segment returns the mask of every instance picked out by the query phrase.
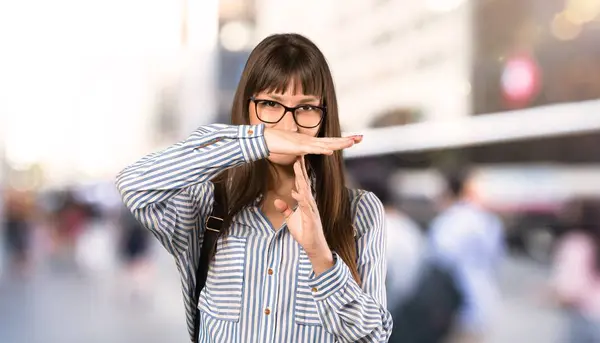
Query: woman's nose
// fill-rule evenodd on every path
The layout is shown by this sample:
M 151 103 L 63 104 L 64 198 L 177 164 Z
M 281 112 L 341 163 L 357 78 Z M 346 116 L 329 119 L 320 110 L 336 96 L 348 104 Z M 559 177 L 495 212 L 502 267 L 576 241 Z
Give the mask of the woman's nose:
M 294 119 L 293 113 L 290 111 L 286 111 L 283 118 L 282 119 L 279 123 L 280 129 L 296 132 L 298 131 L 298 127 Z

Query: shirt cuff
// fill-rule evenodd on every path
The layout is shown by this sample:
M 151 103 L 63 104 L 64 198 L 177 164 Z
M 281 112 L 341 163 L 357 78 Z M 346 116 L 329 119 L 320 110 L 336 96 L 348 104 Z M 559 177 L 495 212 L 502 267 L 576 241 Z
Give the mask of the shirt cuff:
M 257 125 L 239 125 L 237 135 L 242 153 L 246 162 L 251 162 L 266 158 L 269 156 L 269 151 L 264 136 L 265 124 L 259 124 Z
M 311 288 L 314 300 L 319 301 L 325 300 L 330 296 L 341 290 L 351 276 L 350 270 L 338 255 L 333 252 L 334 262 L 334 266 L 318 276 L 315 275 L 314 270 L 309 276 L 308 284 Z

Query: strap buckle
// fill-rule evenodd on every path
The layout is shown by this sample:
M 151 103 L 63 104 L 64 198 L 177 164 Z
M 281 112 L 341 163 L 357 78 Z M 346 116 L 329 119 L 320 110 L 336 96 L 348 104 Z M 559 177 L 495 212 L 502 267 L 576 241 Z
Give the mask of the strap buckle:
M 213 226 L 221 227 L 225 219 L 214 216 L 212 216 L 212 215 L 207 217 L 205 221 L 205 225 L 206 229 L 212 231 L 216 232 L 220 232 L 220 228 L 216 230 Z

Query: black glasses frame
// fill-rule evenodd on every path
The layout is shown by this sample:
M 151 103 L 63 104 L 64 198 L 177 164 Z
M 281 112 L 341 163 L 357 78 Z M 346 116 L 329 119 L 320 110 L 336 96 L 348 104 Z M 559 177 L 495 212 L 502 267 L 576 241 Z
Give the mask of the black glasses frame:
M 255 109 L 258 119 L 263 122 L 271 124 L 275 124 L 281 121 L 285 116 L 290 111 L 294 120 L 297 125 L 304 128 L 314 128 L 318 126 L 322 123 L 325 116 L 327 112 L 326 110 L 326 106 L 319 106 L 306 104 L 300 105 L 293 107 L 289 107 L 282 104 L 280 102 L 268 99 L 260 99 L 253 96 L 248 99 L 255 103 Z M 312 126 L 306 126 L 299 124 L 296 115 L 296 110 L 306 106 L 310 106 L 321 110 L 322 114 L 320 120 L 316 125 Z M 259 114 L 258 107 L 258 102 L 262 101 L 267 102 L 272 102 L 277 104 L 283 107 L 284 111 L 280 118 L 276 121 L 267 121 L 262 119 Z

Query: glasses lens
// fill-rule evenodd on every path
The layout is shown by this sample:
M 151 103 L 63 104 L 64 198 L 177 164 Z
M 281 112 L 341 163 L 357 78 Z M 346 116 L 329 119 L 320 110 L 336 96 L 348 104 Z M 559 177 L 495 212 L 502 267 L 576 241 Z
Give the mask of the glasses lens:
M 283 106 L 275 102 L 271 101 L 264 100 L 256 101 L 256 106 L 257 114 L 260 120 L 265 122 L 272 123 L 278 122 L 284 113 L 285 110 Z
M 296 120 L 298 125 L 304 127 L 311 128 L 316 126 L 320 123 L 323 116 L 323 111 L 319 108 L 311 106 L 304 106 L 297 109 L 295 113 Z

